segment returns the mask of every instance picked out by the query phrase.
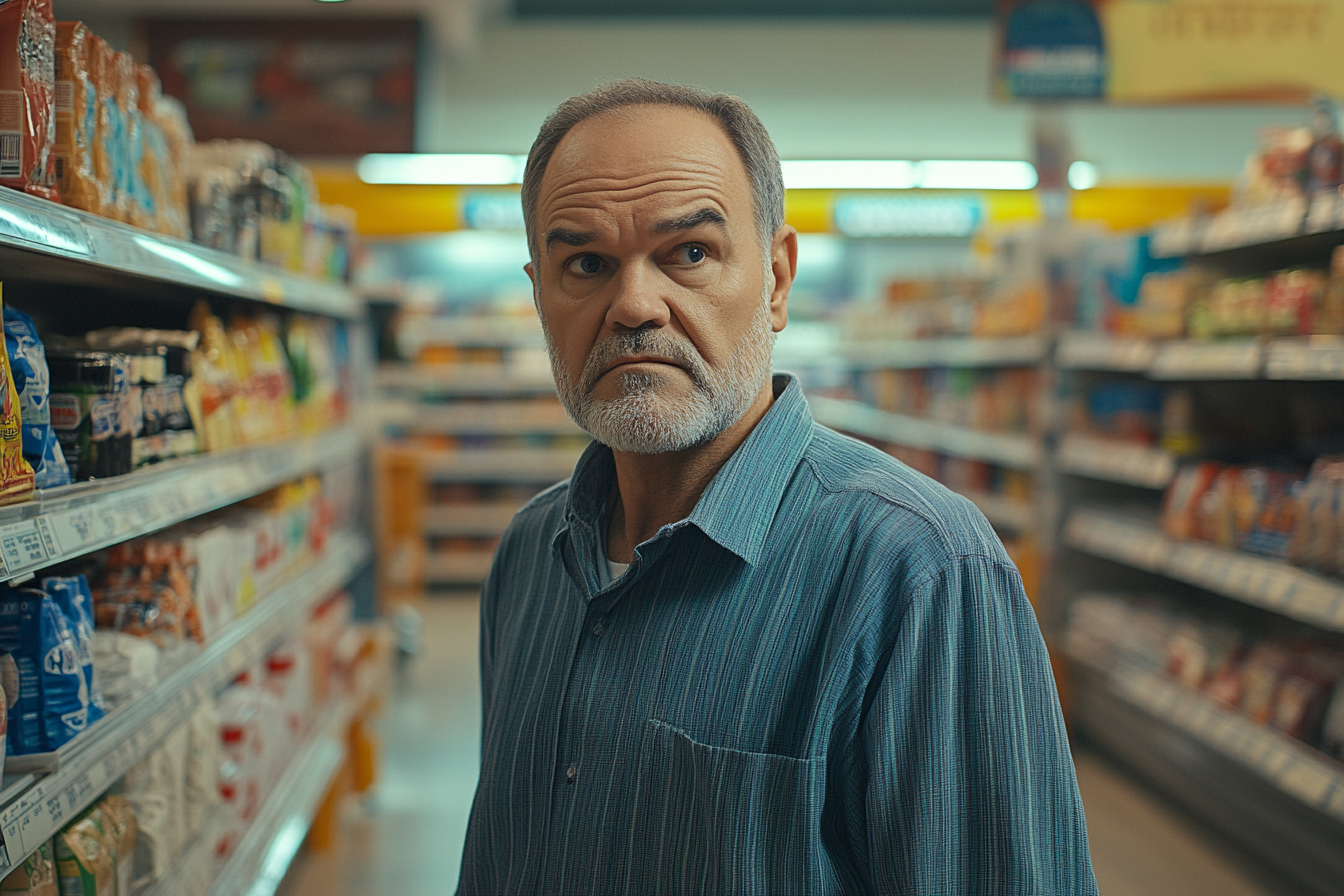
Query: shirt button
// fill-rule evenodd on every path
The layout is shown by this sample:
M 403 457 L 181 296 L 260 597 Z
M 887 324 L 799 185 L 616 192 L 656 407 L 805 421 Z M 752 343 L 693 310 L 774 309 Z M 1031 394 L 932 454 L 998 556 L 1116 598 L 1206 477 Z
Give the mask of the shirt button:
M 605 632 L 605 627 L 601 621 L 594 623 L 591 630 L 594 636 L 600 636 Z
M 570 766 L 565 773 L 567 783 L 574 783 L 577 774 L 577 770 L 576 766 Z

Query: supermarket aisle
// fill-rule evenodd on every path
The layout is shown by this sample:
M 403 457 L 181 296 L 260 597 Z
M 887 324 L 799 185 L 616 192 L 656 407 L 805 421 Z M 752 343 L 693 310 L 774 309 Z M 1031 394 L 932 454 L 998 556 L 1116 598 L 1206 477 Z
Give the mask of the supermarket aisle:
M 410 664 L 407 676 L 394 685 L 381 726 L 384 751 L 379 785 L 367 806 L 350 807 L 341 841 L 329 855 L 300 855 L 277 896 L 438 896 L 455 892 L 466 823 L 478 773 L 480 711 L 477 664 L 478 600 L 473 596 L 434 597 L 424 602 L 423 652 Z
M 278 896 L 439 896 L 455 890 L 465 825 L 476 778 L 479 748 L 476 642 L 478 601 L 472 597 L 439 597 L 424 603 L 424 649 L 392 696 L 382 726 L 385 753 L 380 787 L 367 807 L 351 809 L 342 844 L 328 856 L 300 856 Z M 1080 785 L 1087 811 L 1094 862 L 1102 896 L 1284 896 L 1282 891 L 1268 884 L 1227 847 L 1124 776 L 1096 754 L 1083 750 L 1076 757 Z

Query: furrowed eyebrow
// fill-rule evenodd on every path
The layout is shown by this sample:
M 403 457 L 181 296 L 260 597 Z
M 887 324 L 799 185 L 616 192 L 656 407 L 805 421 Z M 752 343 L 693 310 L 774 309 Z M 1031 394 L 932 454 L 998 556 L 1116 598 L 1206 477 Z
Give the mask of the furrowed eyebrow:
M 558 242 L 569 246 L 578 247 L 594 242 L 597 238 L 597 233 L 572 231 L 564 228 L 554 228 L 546 232 L 544 239 L 548 254 L 553 244 Z
M 667 234 L 692 229 L 703 224 L 713 224 L 722 229 L 727 230 L 726 220 L 722 214 L 711 208 L 704 208 L 682 217 L 658 222 L 654 225 L 653 230 L 655 234 Z

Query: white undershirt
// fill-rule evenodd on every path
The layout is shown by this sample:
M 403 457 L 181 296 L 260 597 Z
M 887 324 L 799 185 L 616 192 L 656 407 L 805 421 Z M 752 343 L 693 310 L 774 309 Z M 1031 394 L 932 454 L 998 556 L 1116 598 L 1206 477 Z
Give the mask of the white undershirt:
M 616 580 L 624 574 L 630 565 L 608 560 L 607 562 L 609 569 L 612 582 Z

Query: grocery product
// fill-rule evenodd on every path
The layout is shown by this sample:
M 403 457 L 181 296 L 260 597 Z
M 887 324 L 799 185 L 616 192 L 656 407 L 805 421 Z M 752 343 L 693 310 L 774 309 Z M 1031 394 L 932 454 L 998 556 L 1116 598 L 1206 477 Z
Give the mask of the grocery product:
M 137 466 L 196 453 L 201 449 L 188 404 L 188 385 L 192 377 L 192 356 L 199 342 L 199 334 L 193 331 L 169 331 L 132 328 L 111 328 L 87 333 L 84 340 L 94 349 L 124 353 L 129 358 L 129 368 L 132 441 L 132 465 Z
M 87 580 L 84 575 L 61 577 L 48 577 L 41 580 L 41 589 L 51 597 L 65 617 L 73 637 L 89 698 L 87 724 L 91 724 L 102 718 L 106 709 L 96 671 L 93 648 L 94 628 L 93 600 Z
M 23 453 L 23 438 L 19 394 L 11 371 L 8 351 L 0 354 L 0 438 L 0 505 L 25 500 L 31 496 L 34 486 L 34 472 Z
M 37 849 L 9 873 L 0 883 L 0 893 L 16 896 L 63 896 L 59 889 L 56 864 L 52 840 L 41 842 Z
M 192 597 L 192 586 L 176 540 L 146 538 L 123 543 L 110 549 L 106 563 L 92 583 L 97 627 L 148 638 L 163 648 L 174 646 L 188 639 L 199 642 L 203 639 L 198 616 Z
M 147 692 L 161 680 L 159 672 L 162 652 L 153 641 L 121 632 L 96 630 L 93 635 L 92 648 L 100 689 L 107 707 L 114 708 L 123 705 Z
M 52 424 L 56 431 L 72 476 L 77 481 L 120 475 L 131 471 L 133 458 L 130 419 L 130 360 L 128 356 L 116 353 L 60 349 L 47 351 L 51 381 Z
M 50 380 L 45 350 L 32 319 L 22 312 L 6 306 L 3 311 L 6 351 L 14 384 L 19 398 L 19 413 L 22 429 L 22 452 L 34 473 L 36 488 L 50 488 L 68 484 L 72 479 L 57 436 L 51 424 L 50 397 Z
M 55 118 L 55 60 L 56 28 L 50 0 L 12 0 L 0 6 L 0 184 L 49 199 L 56 199 Z
M 1205 462 L 1180 468 L 1164 496 L 1162 512 L 1162 528 L 1169 536 L 1179 539 L 1196 538 L 1200 531 L 1201 508 L 1204 496 L 1222 470 L 1222 465 L 1211 462 Z
M 55 152 L 57 184 L 61 200 L 64 204 L 98 214 L 104 214 L 109 203 L 104 184 L 96 177 L 93 154 L 97 133 L 97 93 L 90 75 L 90 33 L 83 22 L 57 22 L 56 27 Z
M 137 818 L 140 835 L 135 844 L 134 854 L 137 882 L 160 880 L 172 869 L 176 857 L 180 855 L 191 832 L 186 825 L 185 784 L 190 734 L 187 724 L 174 730 L 162 744 L 126 774 L 123 783 L 124 796 Z
M 118 220 L 127 221 L 129 197 L 122 186 L 120 173 L 124 164 L 126 123 L 117 89 L 118 75 L 115 53 L 103 38 L 91 34 L 88 39 L 89 77 L 96 97 L 95 136 L 93 147 L 93 174 L 99 186 L 99 196 L 103 202 L 102 215 Z
M 71 740 L 88 726 L 91 697 L 75 638 L 65 617 L 54 600 L 44 592 L 36 589 L 16 589 L 5 586 L 0 589 L 0 647 L 14 658 L 19 680 L 18 696 L 9 720 L 8 752 L 14 754 L 51 751 Z
M 133 821 L 125 816 L 124 804 L 111 803 L 106 798 L 88 809 L 56 836 L 54 849 L 61 896 L 120 896 L 119 880 L 121 852 L 124 848 L 128 857 L 135 837 Z

